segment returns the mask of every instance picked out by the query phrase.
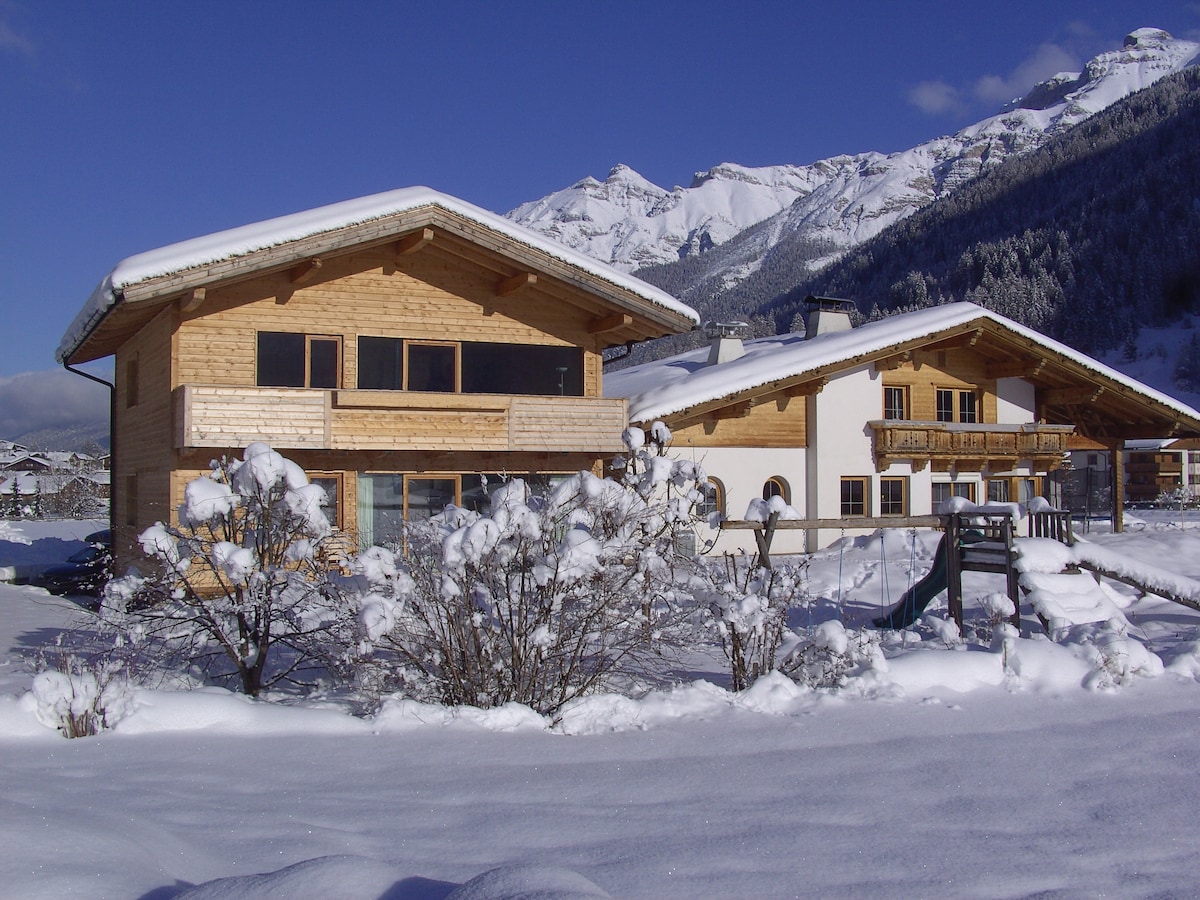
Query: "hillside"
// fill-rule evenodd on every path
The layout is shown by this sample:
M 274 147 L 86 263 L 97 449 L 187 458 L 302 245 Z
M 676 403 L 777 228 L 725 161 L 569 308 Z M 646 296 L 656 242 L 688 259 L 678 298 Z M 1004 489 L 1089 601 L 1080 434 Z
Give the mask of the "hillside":
M 808 293 L 856 298 L 864 313 L 879 313 L 969 299 L 1094 355 L 1120 347 L 1132 360 L 1140 328 L 1166 325 L 1200 311 L 1200 70 L 1192 68 L 1166 78 L 1050 141 L 1033 153 L 1012 159 L 862 245 L 781 295 L 759 278 L 746 281 L 737 297 L 748 308 L 770 314 L 779 328 L 789 327 Z M 1181 364 L 1181 375 L 1195 383 L 1200 372 Z

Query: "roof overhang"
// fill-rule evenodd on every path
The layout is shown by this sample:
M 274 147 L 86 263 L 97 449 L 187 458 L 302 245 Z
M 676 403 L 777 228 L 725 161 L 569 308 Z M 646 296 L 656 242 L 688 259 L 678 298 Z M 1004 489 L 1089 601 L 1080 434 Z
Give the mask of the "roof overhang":
M 607 314 L 594 317 L 592 330 L 613 345 L 690 330 L 700 321 L 695 311 L 659 289 L 559 245 L 506 219 L 428 189 L 416 188 L 365 198 L 186 241 L 123 260 L 96 289 L 62 340 L 57 356 L 60 361 L 75 364 L 112 354 L 121 343 L 172 302 L 192 303 L 207 290 L 283 271 L 298 272 L 296 280 L 305 277 L 298 269 L 347 253 L 394 244 L 397 256 L 414 251 L 433 240 L 496 270 L 498 294 L 535 283 L 586 292 Z

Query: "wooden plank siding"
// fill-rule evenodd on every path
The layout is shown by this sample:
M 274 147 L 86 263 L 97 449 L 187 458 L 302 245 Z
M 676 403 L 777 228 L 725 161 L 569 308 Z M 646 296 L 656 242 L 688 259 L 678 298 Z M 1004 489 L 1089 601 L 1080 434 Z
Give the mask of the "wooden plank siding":
M 985 359 L 967 349 L 948 349 L 936 351 L 915 351 L 912 361 L 903 363 L 898 368 L 885 371 L 882 376 L 883 386 L 908 387 L 910 409 L 908 418 L 917 421 L 937 421 L 936 393 L 938 389 L 975 390 L 980 394 L 981 421 L 993 423 L 997 420 L 996 379 L 987 377 Z M 882 417 L 883 391 L 880 391 L 880 417 Z
M 788 398 L 779 392 L 756 400 L 752 405 L 714 410 L 700 419 L 670 424 L 675 446 L 722 447 L 804 448 L 808 446 L 805 397 L 800 396 Z
M 552 298 L 534 286 L 503 297 L 494 294 L 495 282 L 489 277 L 455 268 L 426 249 L 395 264 L 376 253 L 352 254 L 323 266 L 317 279 L 298 288 L 283 273 L 208 291 L 204 303 L 191 313 L 183 314 L 178 336 L 178 364 L 173 387 L 189 383 L 251 385 L 255 383 L 256 331 L 283 331 L 343 337 L 341 385 L 350 389 L 357 385 L 357 338 L 361 335 L 429 340 L 487 341 L 521 344 L 584 347 L 585 396 L 601 395 L 598 337 L 588 333 L 589 316 L 584 310 Z
M 612 454 L 622 450 L 621 434 L 625 426 L 625 401 L 620 399 L 391 392 L 185 385 L 176 389 L 174 447 L 179 449 L 209 447 L 241 447 L 253 441 L 265 441 L 277 449 L 382 450 L 469 450 L 489 452 L 556 452 L 589 451 Z

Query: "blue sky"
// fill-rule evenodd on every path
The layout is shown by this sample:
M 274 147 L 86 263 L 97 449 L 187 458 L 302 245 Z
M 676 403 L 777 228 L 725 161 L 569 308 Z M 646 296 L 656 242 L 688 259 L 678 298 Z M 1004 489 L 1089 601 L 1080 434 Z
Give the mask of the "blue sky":
M 123 257 L 185 238 L 391 188 L 423 183 L 500 213 L 624 162 L 664 188 L 689 183 L 694 173 L 726 161 L 748 165 L 803 164 L 840 153 L 902 150 L 986 116 L 1038 80 L 1116 46 L 1134 27 L 1159 26 L 1180 37 L 1200 37 L 1200 2 L 1105 0 L 1098 2 L 789 2 L 728 3 L 562 2 L 315 3 L 302 0 L 179 4 L 167 0 L 115 3 L 0 0 L 0 260 L 4 311 L 0 321 L 0 438 L 30 417 L 55 415 L 54 403 L 15 400 L 36 378 L 45 380 L 61 335 L 96 283 Z

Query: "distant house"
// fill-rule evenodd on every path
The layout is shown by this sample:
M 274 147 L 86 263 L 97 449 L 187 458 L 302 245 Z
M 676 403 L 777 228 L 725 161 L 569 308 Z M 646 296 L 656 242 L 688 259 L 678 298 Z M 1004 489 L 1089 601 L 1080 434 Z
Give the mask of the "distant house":
M 48 472 L 54 468 L 54 462 L 47 455 L 23 450 L 7 454 L 0 455 L 0 470 L 36 472 Z
M 63 338 L 57 358 L 68 365 L 114 355 L 116 376 L 111 479 L 117 554 L 132 555 L 134 535 L 157 520 L 170 520 L 188 481 L 207 470 L 210 459 L 263 440 L 292 458 L 328 491 L 330 518 L 365 542 L 389 536 L 403 517 L 428 515 L 448 502 L 470 503 L 481 494 L 484 474 L 553 477 L 600 466 L 621 448 L 626 402 L 601 393 L 602 350 L 693 328 L 696 313 L 667 294 L 472 205 L 422 187 L 349 201 L 172 245 L 122 261 L 100 284 Z
M 848 530 L 838 525 L 851 519 L 874 527 L 937 511 L 942 501 L 958 495 L 974 502 L 1019 502 L 1050 492 L 1047 478 L 1072 450 L 1120 450 L 1127 439 L 1169 435 L 1200 436 L 1200 413 L 1047 337 L 970 303 L 957 303 L 908 313 L 852 328 L 848 302 L 812 297 L 806 333 L 742 341 L 730 327 L 712 329 L 712 347 L 611 373 L 606 380 L 607 395 L 628 400 L 631 421 L 642 424 L 662 419 L 673 431 L 675 451 L 700 460 L 714 483 L 708 506 L 730 519 L 743 519 L 752 501 L 778 497 L 813 527 L 778 534 L 774 547 L 789 552 L 818 549 Z M 717 550 L 755 547 L 747 531 L 701 534 Z
M 1164 439 L 1128 441 L 1124 449 L 1124 460 L 1126 476 L 1125 493 L 1127 501 L 1144 503 L 1156 501 L 1161 496 L 1182 491 L 1200 498 L 1200 446 L 1196 440 Z

